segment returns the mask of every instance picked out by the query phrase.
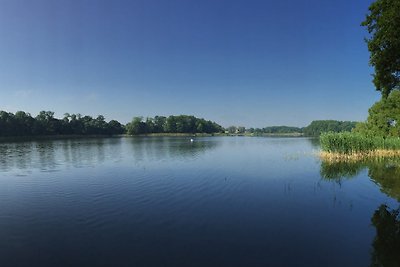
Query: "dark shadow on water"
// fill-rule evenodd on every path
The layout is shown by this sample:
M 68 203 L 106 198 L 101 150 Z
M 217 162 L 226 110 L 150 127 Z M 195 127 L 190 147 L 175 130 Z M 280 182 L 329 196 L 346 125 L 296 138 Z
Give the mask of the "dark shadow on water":
M 319 149 L 320 147 L 320 141 L 319 137 L 309 137 L 311 138 L 307 138 L 307 139 L 311 145 L 313 149 Z
M 320 170 L 321 176 L 325 179 L 335 181 L 339 183 L 344 179 L 350 179 L 356 176 L 365 170 L 368 170 L 368 175 L 373 182 L 377 184 L 382 192 L 400 202 L 400 158 L 389 158 L 384 159 L 380 159 L 360 161 L 358 162 L 328 162 L 322 161 Z M 396 209 L 392 209 L 383 203 L 372 215 L 371 222 L 376 230 L 376 235 L 372 243 L 371 258 L 371 266 L 376 267 L 396 267 L 400 266 L 400 216 L 399 218 L 400 207 Z
M 400 201 L 400 158 L 379 158 L 379 159 L 359 161 L 355 162 L 332 162 L 322 161 L 320 171 L 322 178 L 330 180 L 339 181 L 345 178 L 351 178 L 356 176 L 364 170 L 368 170 L 368 175 L 374 183 L 378 185 L 381 191 L 387 195 Z
M 98 138 L 84 139 L 80 139 L 45 140 L 40 140 L 21 142 L 0 143 L 0 172 L 6 172 L 12 170 L 23 171 L 37 169 L 46 172 L 59 170 L 61 165 L 68 165 L 76 167 L 93 165 L 101 163 L 105 160 L 106 155 L 105 144 L 114 144 L 114 147 L 118 147 L 119 140 L 115 138 L 114 139 Z
M 134 160 L 138 162 L 147 160 L 154 161 L 172 160 L 189 161 L 197 158 L 204 153 L 217 147 L 220 142 L 211 138 L 196 138 L 192 142 L 189 137 L 143 137 L 123 138 L 89 138 L 53 140 L 35 140 L 35 141 L 0 143 L 0 172 L 7 172 L 11 171 L 24 172 L 34 170 L 39 170 L 45 172 L 56 171 L 69 166 L 74 168 L 91 167 L 101 165 L 106 162 L 110 162 L 114 163 L 122 160 L 125 152 L 133 156 Z
M 362 170 L 366 168 L 365 164 L 360 163 L 342 162 L 336 162 L 334 163 L 322 161 L 321 163 L 321 167 L 320 172 L 322 177 L 329 180 L 339 180 L 343 178 L 351 178 L 359 174 Z
M 133 137 L 129 139 L 131 153 L 134 157 L 135 161 L 140 161 L 144 159 L 151 160 L 157 160 L 174 159 L 183 160 L 181 159 L 189 160 L 197 158 L 200 155 L 205 152 L 216 148 L 221 143 L 211 138 L 197 138 L 192 141 L 191 142 L 190 137 Z
M 376 235 L 372 245 L 373 249 L 371 253 L 371 267 L 396 267 L 400 266 L 400 221 L 399 214 L 400 208 L 394 209 L 390 209 L 385 205 L 381 205 L 374 213 L 371 220 L 372 224 L 376 230 Z

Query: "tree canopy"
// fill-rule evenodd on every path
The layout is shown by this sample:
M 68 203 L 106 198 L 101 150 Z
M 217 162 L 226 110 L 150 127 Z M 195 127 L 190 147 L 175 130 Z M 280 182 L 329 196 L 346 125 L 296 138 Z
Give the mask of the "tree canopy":
M 374 104 L 369 110 L 369 115 L 367 121 L 362 123 L 357 124 L 355 131 L 362 133 L 368 136 L 382 136 L 384 137 L 389 136 L 400 137 L 400 91 L 396 90 L 390 93 L 387 98 L 383 98 L 379 101 Z
M 377 0 L 369 6 L 369 12 L 361 25 L 366 27 L 370 35 L 366 40 L 370 54 L 370 64 L 374 67 L 375 71 L 373 81 L 376 89 L 382 93 L 383 97 L 387 97 L 392 90 L 400 88 L 400 0 Z
M 307 127 L 303 128 L 303 131 L 304 135 L 309 136 L 319 136 L 321 133 L 326 132 L 346 132 L 350 131 L 356 126 L 357 122 L 347 121 L 325 120 L 315 120 L 317 121 L 312 121 Z
M 283 126 L 269 126 L 262 128 L 253 128 L 245 129 L 247 133 L 254 135 L 284 135 L 288 134 L 291 135 L 295 135 L 302 134 L 306 136 L 318 136 L 324 132 L 347 132 L 351 131 L 356 126 L 357 122 L 349 121 L 325 120 L 317 120 L 311 122 L 308 126 L 300 128 L 301 127 Z M 231 126 L 227 128 L 228 133 L 232 134 L 239 133 L 239 127 Z
M 23 111 L 19 111 L 14 114 L 6 111 L 0 111 L 0 136 L 27 136 L 50 135 L 104 135 L 121 134 L 125 132 L 124 126 L 116 120 L 112 120 L 106 123 L 104 116 L 100 115 L 95 118 L 88 116 L 83 116 L 79 114 L 72 114 L 66 113 L 62 119 L 58 119 L 54 117 L 54 112 L 50 111 L 41 111 L 36 117 L 32 117 L 30 114 Z
M 161 116 L 156 116 L 153 118 L 147 118 L 144 121 L 143 117 L 134 117 L 131 122 L 126 125 L 127 133 L 131 135 L 154 133 L 212 133 L 223 132 L 223 127 L 214 122 L 201 118 L 197 118 L 193 116 L 186 115 L 172 116 L 167 117 Z

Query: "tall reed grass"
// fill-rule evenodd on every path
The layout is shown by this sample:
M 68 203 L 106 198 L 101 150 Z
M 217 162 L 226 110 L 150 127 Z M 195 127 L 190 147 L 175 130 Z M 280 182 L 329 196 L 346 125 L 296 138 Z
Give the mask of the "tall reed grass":
M 397 153 L 397 151 L 400 155 L 400 138 L 396 137 L 390 137 L 386 138 L 382 137 L 367 137 L 364 135 L 357 133 L 350 132 L 334 133 L 330 132 L 321 134 L 320 138 L 320 142 L 321 146 L 323 152 L 334 154 L 355 155 L 374 154 L 379 154 L 377 151 L 380 151 L 380 155 L 381 154 L 385 154 L 381 151 L 386 151 L 390 154 Z

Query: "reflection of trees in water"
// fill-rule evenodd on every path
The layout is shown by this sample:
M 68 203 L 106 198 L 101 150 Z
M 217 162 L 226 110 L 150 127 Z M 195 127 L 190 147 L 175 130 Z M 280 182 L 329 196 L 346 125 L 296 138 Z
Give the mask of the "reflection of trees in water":
M 136 161 L 149 160 L 181 159 L 183 158 L 188 159 L 197 158 L 200 154 L 205 152 L 208 150 L 216 148 L 219 142 L 209 139 L 197 138 L 194 142 L 190 142 L 190 137 L 132 137 L 129 141 L 131 145 L 131 151 Z
M 319 149 L 320 147 L 320 139 L 316 137 L 309 137 L 311 138 L 307 138 L 307 139 L 311 145 L 314 149 Z
M 20 170 L 25 170 L 40 169 L 44 171 L 51 171 L 56 170 L 62 165 L 78 167 L 92 165 L 104 162 L 108 158 L 116 161 L 121 155 L 120 147 L 121 143 L 121 138 L 91 138 L 89 139 L 77 139 L 55 140 L 7 143 L 0 143 L 0 171 L 6 172 L 13 169 Z
M 194 142 L 190 142 L 190 138 L 156 137 L 135 137 L 133 138 L 103 138 L 52 140 L 44 140 L 29 142 L 0 143 L 0 171 L 7 172 L 12 170 L 25 171 L 30 171 L 35 169 L 39 169 L 43 171 L 52 171 L 60 169 L 60 166 L 68 167 L 69 166 L 78 167 L 92 166 L 100 164 L 106 161 L 117 162 L 128 156 L 122 152 L 123 151 L 134 156 L 135 161 L 148 160 L 157 160 L 180 159 L 190 160 L 197 158 L 201 153 L 214 148 L 220 143 L 217 141 L 205 138 L 197 138 Z
M 55 150 L 54 142 L 45 142 L 41 141 L 36 143 L 35 151 L 37 152 L 39 161 L 40 169 L 45 170 L 51 170 L 55 169 L 56 165 L 56 161 Z
M 322 178 L 338 180 L 344 177 L 349 178 L 354 177 L 364 169 L 368 169 L 368 175 L 373 181 L 379 185 L 382 192 L 400 201 L 400 158 L 379 158 L 379 159 L 351 162 L 332 162 L 322 161 L 320 170 Z
M 344 177 L 349 178 L 356 176 L 361 170 L 368 169 L 368 175 L 374 182 L 380 186 L 381 191 L 387 195 L 400 201 L 400 158 L 380 158 L 380 159 L 360 161 L 358 162 L 321 162 L 321 176 L 327 179 L 339 181 Z M 372 244 L 371 261 L 371 266 L 378 267 L 378 266 L 387 267 L 396 267 L 400 266 L 400 220 L 399 216 L 400 208 L 391 210 L 385 205 L 381 205 L 374 213 L 371 219 L 373 225 L 376 229 L 376 235 Z
M 369 176 L 376 182 L 380 185 L 382 191 L 388 195 L 400 201 L 400 161 L 398 160 L 395 162 L 389 162 L 382 164 L 384 167 L 377 166 L 373 166 L 373 167 L 369 169 Z
M 400 266 L 400 221 L 399 214 L 400 208 L 391 210 L 385 205 L 381 205 L 374 213 L 371 220 L 373 224 L 376 229 L 376 234 L 375 238 L 373 242 L 373 248 L 371 260 L 371 266 L 378 267 L 378 266 L 387 267 L 396 267 Z
M 33 143 L 12 143 L 10 144 L 0 143 L 0 171 L 7 171 L 15 167 L 21 169 L 25 169 L 29 167 L 32 163 L 32 151 Z
M 90 165 L 94 164 L 95 162 L 100 163 L 104 161 L 105 157 L 105 144 L 106 140 L 101 138 L 96 139 L 71 140 L 69 140 L 65 143 L 64 143 L 62 148 L 65 162 L 72 164 L 74 167 L 78 167 Z

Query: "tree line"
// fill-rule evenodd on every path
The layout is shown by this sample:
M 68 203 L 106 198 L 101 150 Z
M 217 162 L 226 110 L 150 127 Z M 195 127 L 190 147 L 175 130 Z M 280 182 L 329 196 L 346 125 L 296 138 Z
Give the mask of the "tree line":
M 308 136 L 317 136 L 324 132 L 336 132 L 351 131 L 355 126 L 357 122 L 328 120 L 322 120 L 314 121 L 306 127 L 274 126 L 259 128 L 249 128 L 232 126 L 225 128 L 218 124 L 212 121 L 188 115 L 171 116 L 139 117 L 134 117 L 131 122 L 124 125 L 115 120 L 105 121 L 104 116 L 99 115 L 95 118 L 86 115 L 65 113 L 63 118 L 59 119 L 54 117 L 54 112 L 50 111 L 41 111 L 38 115 L 34 117 L 30 114 L 23 111 L 19 111 L 14 114 L 10 112 L 0 111 L 0 136 L 4 137 L 11 136 L 29 136 L 52 135 L 110 135 L 127 134 L 132 135 L 158 133 L 206 133 L 210 134 L 215 133 L 242 134 L 260 135 L 265 134 L 302 134 Z
M 277 135 L 282 134 L 301 134 L 307 136 L 318 136 L 324 132 L 349 132 L 353 130 L 356 126 L 357 122 L 349 121 L 325 120 L 316 120 L 311 122 L 308 126 L 304 127 L 280 126 L 270 126 L 262 128 L 246 128 L 241 126 L 237 127 L 235 126 L 231 126 L 226 129 L 226 132 L 230 134 L 242 134 L 246 133 L 254 135 L 273 134 Z
M 216 123 L 211 121 L 186 115 L 163 117 L 165 116 L 156 116 L 152 118 L 134 117 L 132 121 L 125 126 L 116 120 L 105 121 L 104 116 L 100 115 L 95 118 L 86 115 L 65 113 L 63 118 L 59 119 L 54 117 L 54 112 L 50 111 L 41 111 L 35 118 L 28 113 L 23 111 L 19 111 L 14 114 L 10 112 L 0 111 L 0 137 L 23 136 L 60 135 L 107 135 L 128 134 L 132 135 L 154 133 L 212 133 L 223 132 L 224 128 Z
M 302 133 L 302 128 L 289 126 L 268 126 L 270 127 L 258 128 L 250 128 L 249 127 L 248 132 L 255 134 L 281 134 L 298 133 Z
M 126 125 L 127 134 L 134 135 L 138 134 L 159 133 L 210 133 L 208 134 L 223 132 L 224 128 L 220 125 L 214 122 L 201 118 L 197 118 L 194 116 L 184 115 L 174 116 L 172 115 L 168 117 L 162 116 L 156 116 L 153 118 L 134 117 L 131 122 Z
M 41 111 L 36 117 L 32 117 L 30 114 L 23 111 L 19 111 L 14 114 L 10 112 L 0 111 L 0 136 L 29 136 L 52 135 L 106 135 L 121 134 L 125 132 L 125 126 L 115 120 L 112 120 L 106 123 L 104 116 L 100 115 L 95 118 L 88 116 L 83 116 L 80 114 L 72 114 L 66 113 L 62 119 L 55 118 L 53 111 Z
M 348 121 L 326 120 L 315 120 L 310 123 L 307 127 L 302 128 L 302 133 L 307 136 L 319 136 L 321 133 L 326 132 L 350 132 L 356 127 L 357 123 L 357 122 L 352 121 Z

